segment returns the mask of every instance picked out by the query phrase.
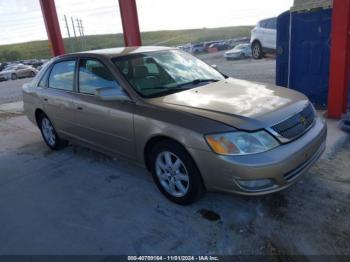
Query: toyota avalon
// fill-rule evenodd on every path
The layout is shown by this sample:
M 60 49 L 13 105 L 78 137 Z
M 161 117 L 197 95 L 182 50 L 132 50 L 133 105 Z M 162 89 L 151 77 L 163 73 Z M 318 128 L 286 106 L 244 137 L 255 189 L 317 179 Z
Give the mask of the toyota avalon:
M 206 191 L 219 191 L 250 195 L 258 195 L 272 193 L 286 188 L 296 182 L 320 156 L 324 150 L 327 130 L 324 120 L 316 114 L 314 107 L 304 95 L 292 90 L 265 84 L 230 78 L 193 56 L 177 49 L 161 47 L 131 47 L 100 50 L 65 55 L 52 59 L 38 74 L 33 81 L 23 87 L 24 109 L 29 119 L 37 125 L 47 146 L 54 150 L 62 149 L 69 140 L 110 155 L 126 158 L 142 165 L 150 171 L 157 187 L 168 199 L 183 205 L 191 203 L 197 199 Z

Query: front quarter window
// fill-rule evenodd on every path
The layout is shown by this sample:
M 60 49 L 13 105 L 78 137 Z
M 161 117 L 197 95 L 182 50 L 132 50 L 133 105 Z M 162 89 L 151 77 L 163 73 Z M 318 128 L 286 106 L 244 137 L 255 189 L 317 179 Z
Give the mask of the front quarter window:
M 202 84 L 223 80 L 225 79 L 223 75 L 205 63 L 191 55 L 177 50 L 150 52 L 124 56 L 114 59 L 113 62 L 118 69 L 134 89 L 142 96 L 147 98 L 160 96 L 196 87 Z

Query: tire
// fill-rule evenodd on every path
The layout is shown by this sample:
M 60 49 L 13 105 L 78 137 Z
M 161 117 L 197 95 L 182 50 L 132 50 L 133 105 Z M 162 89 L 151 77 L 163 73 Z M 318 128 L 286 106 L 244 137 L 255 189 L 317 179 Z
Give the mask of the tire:
M 13 80 L 17 80 L 18 78 L 18 77 L 14 72 L 11 76 L 12 81 Z
M 255 59 L 259 59 L 263 58 L 263 50 L 261 45 L 260 42 L 257 41 L 253 43 L 252 48 L 252 57 Z
M 153 146 L 148 157 L 151 171 L 153 179 L 158 188 L 165 197 L 176 204 L 184 205 L 188 205 L 196 201 L 204 193 L 204 188 L 199 170 L 189 153 L 179 144 L 171 140 L 163 140 Z M 169 158 L 173 168 L 172 170 L 167 160 Z
M 67 141 L 61 139 L 58 135 L 52 123 L 48 117 L 44 114 L 43 114 L 39 116 L 38 121 L 39 128 L 41 132 L 44 141 L 49 148 L 53 150 L 59 150 L 63 148 L 67 145 Z

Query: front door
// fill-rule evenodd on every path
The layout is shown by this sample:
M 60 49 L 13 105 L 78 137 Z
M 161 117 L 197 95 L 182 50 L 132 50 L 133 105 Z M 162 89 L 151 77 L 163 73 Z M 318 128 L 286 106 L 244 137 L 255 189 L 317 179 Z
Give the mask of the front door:
M 95 59 L 80 59 L 78 73 L 78 90 L 73 100 L 75 107 L 75 119 L 76 125 L 79 130 L 77 138 L 89 144 L 110 152 L 119 154 L 129 158 L 135 158 L 135 153 L 133 119 L 134 103 L 122 101 L 101 101 L 95 94 L 96 89 L 105 87 L 122 88 L 107 68 L 99 61 Z

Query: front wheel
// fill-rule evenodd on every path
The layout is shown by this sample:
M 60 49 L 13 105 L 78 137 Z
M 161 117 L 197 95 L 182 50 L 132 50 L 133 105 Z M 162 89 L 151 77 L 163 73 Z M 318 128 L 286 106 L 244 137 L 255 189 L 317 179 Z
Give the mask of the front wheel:
M 13 80 L 15 80 L 19 77 L 17 75 L 13 73 L 11 76 L 12 81 Z
M 154 146 L 149 157 L 152 175 L 155 182 L 159 190 L 170 200 L 178 204 L 185 205 L 191 204 L 201 196 L 204 188 L 201 178 L 200 173 L 193 160 L 186 150 L 182 146 L 175 142 L 170 140 L 165 140 Z
M 252 46 L 252 55 L 254 59 L 261 59 L 263 56 L 263 52 L 261 44 L 258 42 L 254 42 Z
M 58 150 L 66 146 L 67 142 L 59 138 L 55 129 L 50 120 L 46 115 L 42 115 L 39 120 L 39 126 L 43 138 L 48 147 L 49 147 L 53 150 Z

